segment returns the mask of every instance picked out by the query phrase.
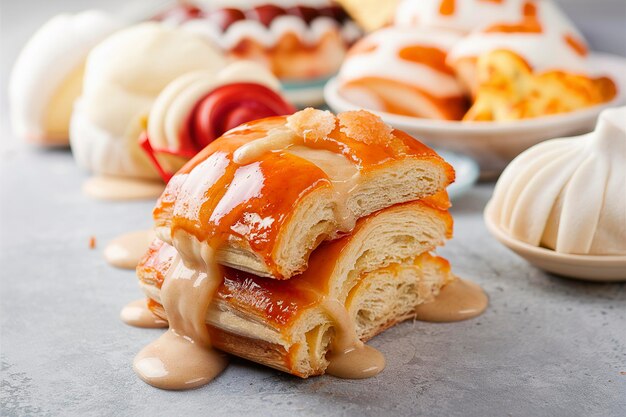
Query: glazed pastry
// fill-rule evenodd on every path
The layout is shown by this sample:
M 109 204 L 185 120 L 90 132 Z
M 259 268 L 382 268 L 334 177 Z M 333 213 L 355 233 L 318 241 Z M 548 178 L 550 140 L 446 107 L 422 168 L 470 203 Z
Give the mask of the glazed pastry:
M 85 61 L 88 52 L 99 42 L 121 26 L 117 19 L 103 12 L 91 10 L 74 14 L 61 14 L 48 21 L 31 37 L 20 53 L 13 68 L 9 83 L 9 100 L 12 124 L 16 135 L 36 144 L 46 146 L 68 146 L 69 122 L 74 100 L 80 95 Z
M 522 18 L 523 8 L 526 3 L 534 3 L 534 0 L 424 0 L 404 0 L 397 6 L 394 24 L 403 27 L 437 29 L 454 31 L 461 35 L 467 34 L 476 29 L 504 21 L 516 21 Z
M 518 156 L 506 169 L 497 183 L 490 206 L 490 212 L 495 223 L 512 237 L 532 245 L 545 247 L 560 253 L 584 255 L 626 255 L 626 107 L 604 110 L 600 117 L 595 131 L 581 136 L 547 141 L 535 146 Z
M 463 89 L 457 79 L 453 69 L 446 64 L 447 53 L 461 37 L 449 32 L 401 28 L 387 28 L 375 32 L 362 39 L 351 48 L 338 76 L 340 94 L 353 103 L 369 109 L 408 116 L 434 119 L 455 120 L 461 119 L 467 110 L 467 103 Z
M 375 116 L 364 111 L 342 113 L 336 117 L 329 112 L 309 108 L 288 117 L 275 117 L 242 125 L 213 142 L 197 155 L 170 180 L 154 211 L 157 237 L 170 244 L 180 240 L 180 245 L 174 244 L 184 257 L 198 254 L 214 243 L 210 239 L 220 239 L 215 255 L 220 263 L 259 275 L 285 279 L 305 270 L 308 255 L 320 241 L 351 230 L 356 219 L 394 204 L 419 199 L 437 193 L 454 179 L 453 169 L 431 150 L 403 132 L 392 129 Z M 207 216 L 226 219 L 210 226 L 206 224 Z
M 337 71 L 349 45 L 356 40 L 360 32 L 341 7 L 328 0 L 257 0 L 244 2 L 233 0 L 199 2 L 194 6 L 187 3 L 157 17 L 166 24 L 179 25 L 185 29 L 205 36 L 221 48 L 228 56 L 238 59 L 254 60 L 266 66 L 283 81 L 309 82 L 313 80 L 328 78 Z
M 455 45 L 448 57 L 448 63 L 455 68 L 460 78 L 475 98 L 475 104 L 464 119 L 469 120 L 512 120 L 570 111 L 611 100 L 616 95 L 616 87 L 609 78 L 593 75 L 587 64 L 587 47 L 583 37 L 555 5 L 549 1 L 524 3 L 523 17 L 518 20 L 505 20 L 488 26 L 471 34 Z
M 74 156 L 80 165 L 98 175 L 117 176 L 146 179 L 159 178 L 158 172 L 140 146 L 138 139 L 145 127 L 145 120 L 157 96 L 171 81 L 188 72 L 202 70 L 214 72 L 225 66 L 225 60 L 215 48 L 197 36 L 184 31 L 166 28 L 156 23 L 142 23 L 115 33 L 92 50 L 87 59 L 82 95 L 76 104 L 71 123 L 71 143 Z
M 584 75 L 557 70 L 536 73 L 519 55 L 506 50 L 496 50 L 480 56 L 476 65 L 478 88 L 473 105 L 464 117 L 464 120 L 477 121 L 497 121 L 516 120 L 569 112 L 587 107 L 604 103 L 613 99 L 617 92 L 615 84 L 609 77 L 599 77 L 595 78 Z
M 211 143 L 173 177 L 153 212 L 158 238 L 136 269 L 149 303 L 138 303 L 151 310 L 169 323 L 169 330 L 139 352 L 134 361 L 134 369 L 145 382 L 164 389 L 192 388 L 207 383 L 226 367 L 228 358 L 215 347 L 303 377 L 326 372 L 345 378 L 366 378 L 384 369 L 384 355 L 362 342 L 401 320 L 442 310 L 472 313 L 454 318 L 463 319 L 480 313 L 486 305 L 486 297 L 478 287 L 465 286 L 451 276 L 448 263 L 429 252 L 451 235 L 452 220 L 447 212 L 449 203 L 445 189 L 455 175 L 450 166 L 426 146 L 384 124 L 381 119 L 365 111 L 347 112 L 335 116 L 327 111 L 307 109 L 287 117 L 275 117 L 244 124 Z M 441 300 L 460 299 L 469 294 L 473 301 L 452 307 Z M 154 317 L 138 324 L 155 327 Z
M 392 207 L 359 220 L 351 235 L 323 245 L 312 253 L 307 270 L 302 274 L 287 281 L 277 281 L 226 268 L 222 272 L 222 281 L 207 311 L 206 322 L 209 326 L 212 344 L 223 351 L 302 377 L 323 374 L 332 360 L 333 352 L 342 349 L 342 339 L 352 340 L 352 331 L 360 341 L 365 341 L 401 321 L 415 317 L 417 305 L 434 300 L 442 286 L 454 280 L 447 261 L 428 252 L 451 236 L 452 220 L 445 207 L 437 207 L 428 202 L 414 202 Z M 152 311 L 160 318 L 168 319 L 161 304 L 160 289 L 176 264 L 180 262 L 180 256 L 174 247 L 156 240 L 136 270 Z
M 238 61 L 229 65 L 215 74 L 210 71 L 199 71 L 186 74 L 169 83 L 156 99 L 148 116 L 147 129 L 142 145 L 146 150 L 165 182 L 187 161 L 206 146 L 225 132 L 243 123 L 260 118 L 294 113 L 295 109 L 280 95 L 280 85 L 277 79 L 265 68 L 251 61 Z

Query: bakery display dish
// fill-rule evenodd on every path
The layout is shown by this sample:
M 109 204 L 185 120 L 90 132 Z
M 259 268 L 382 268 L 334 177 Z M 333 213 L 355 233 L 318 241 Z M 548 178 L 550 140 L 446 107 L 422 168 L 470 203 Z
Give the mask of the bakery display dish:
M 169 330 L 137 355 L 133 367 L 142 379 L 157 387 L 169 389 L 191 388 L 208 382 L 226 367 L 225 351 L 304 378 L 327 372 L 345 378 L 372 377 L 384 368 L 384 355 L 362 343 L 397 322 L 416 316 L 439 322 L 470 318 L 483 311 L 488 300 L 480 288 L 453 277 L 448 262 L 433 253 L 452 234 L 452 222 L 445 187 L 454 180 L 454 169 L 433 151 L 402 132 L 393 129 L 369 112 L 359 111 L 337 114 L 309 108 L 287 117 L 273 117 L 243 124 L 211 143 L 173 176 L 153 212 L 157 237 L 136 270 L 148 301 L 142 306 L 169 323 Z
M 626 163 L 626 107 L 603 111 L 595 131 L 581 136 L 547 141 L 528 150 L 516 158 L 504 171 L 495 188 L 494 195 L 485 212 L 486 223 L 497 238 L 530 261 L 554 273 L 585 279 L 626 280 Z
M 616 82 L 618 89 L 616 98 L 610 102 L 571 112 L 542 117 L 504 122 L 463 122 L 418 118 L 371 110 L 390 124 L 438 148 L 443 148 L 470 156 L 480 164 L 482 178 L 495 178 L 513 158 L 530 147 L 549 138 L 582 133 L 593 129 L 599 114 L 605 109 L 626 102 L 626 62 L 624 58 L 608 54 L 592 53 L 588 58 L 589 65 L 598 68 L 602 68 Z M 345 111 L 358 109 L 362 107 L 348 100 L 339 93 L 339 84 L 337 79 L 331 79 L 324 89 L 325 100 L 334 111 Z
M 163 191 L 162 181 L 213 139 L 226 130 L 242 122 L 264 116 L 290 113 L 294 110 L 279 94 L 277 80 L 266 70 L 253 63 L 239 62 L 229 66 L 220 52 L 199 36 L 177 28 L 169 28 L 156 23 L 142 23 L 117 32 L 93 49 L 87 59 L 83 92 L 76 104 L 71 123 L 71 147 L 77 163 L 97 176 L 85 184 L 85 192 L 98 198 L 121 199 L 155 197 Z M 178 129 L 185 129 L 185 134 L 179 135 Z
M 282 0 L 278 1 L 256 0 L 248 2 L 222 0 L 218 1 L 201 1 L 180 3 L 156 18 L 167 25 L 174 25 L 204 36 L 217 46 L 230 58 L 252 60 L 266 66 L 282 81 L 289 85 L 288 92 L 305 101 L 296 103 L 310 105 L 322 103 L 321 91 L 322 83 L 337 72 L 348 48 L 360 35 L 360 30 L 339 5 L 329 0 Z M 318 93 L 317 102 L 306 101 L 315 97 L 309 92 L 315 88 Z
M 122 26 L 120 20 L 102 11 L 90 10 L 74 14 L 61 14 L 52 18 L 33 34 L 20 53 L 12 69 L 8 86 L 9 103 L 12 126 L 16 136 L 41 146 L 68 146 L 69 124 L 74 100 L 80 95 L 86 55 L 96 44 Z
M 603 108 L 624 102 L 626 86 L 624 72 L 626 61 L 621 57 L 589 53 L 584 38 L 552 1 L 511 1 L 497 2 L 472 1 L 464 2 L 430 1 L 401 3 L 395 26 L 374 32 L 355 45 L 343 65 L 338 76 L 330 81 L 325 88 L 326 102 L 336 111 L 364 108 L 374 111 L 391 124 L 407 131 L 435 146 L 465 153 L 478 160 L 485 176 L 496 175 L 518 153 L 538 142 L 559 135 L 576 134 L 592 129 L 597 116 Z M 397 35 L 404 32 L 414 35 L 413 55 L 407 53 L 407 38 Z M 414 72 L 422 75 L 414 78 L 407 76 L 408 60 Z M 425 105 L 446 109 L 442 111 L 424 111 Z M 379 78 L 394 87 L 380 88 Z M 416 18 L 402 8 L 415 8 Z M 440 99 L 452 96 L 459 94 L 451 103 Z M 459 105 L 462 95 L 468 104 L 463 108 Z M 451 40 L 442 46 L 442 33 Z M 415 94 L 416 85 L 423 90 Z

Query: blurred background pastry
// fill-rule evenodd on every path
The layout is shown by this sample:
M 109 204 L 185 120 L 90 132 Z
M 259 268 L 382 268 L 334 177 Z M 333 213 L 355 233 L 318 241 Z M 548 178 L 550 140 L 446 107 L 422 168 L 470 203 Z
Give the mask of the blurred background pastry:
M 552 0 L 457 1 L 453 0 L 434 0 L 414 1 L 408 0 L 399 3 L 391 27 L 375 30 L 351 49 L 330 95 L 338 94 L 342 101 L 339 107 L 346 108 L 350 105 L 388 113 L 417 118 L 474 121 L 510 121 L 570 112 L 610 102 L 617 96 L 618 90 L 613 71 L 605 68 L 595 68 L 590 64 L 587 43 L 581 34 Z M 428 137 L 428 133 L 439 134 L 434 125 L 433 130 L 416 131 L 416 135 Z
M 523 15 L 523 6 L 528 3 L 532 3 L 536 0 L 417 0 L 404 0 L 399 2 L 395 13 L 394 24 L 400 26 L 417 28 L 440 29 L 454 31 L 461 35 L 465 35 L 478 28 L 504 21 L 519 21 Z
M 81 166 L 97 175 L 119 176 L 143 179 L 155 179 L 159 177 L 148 158 L 140 148 L 138 139 L 145 127 L 146 118 L 156 98 L 166 85 L 181 75 L 198 70 L 217 71 L 227 63 L 220 52 L 207 42 L 197 36 L 181 30 L 167 28 L 155 23 L 142 23 L 117 32 L 106 39 L 91 51 L 87 59 L 82 94 L 76 105 L 71 124 L 71 143 L 74 157 Z
M 505 169 L 496 186 L 487 214 L 495 225 L 512 238 L 532 245 L 547 248 L 559 253 L 582 255 L 626 255 L 626 107 L 604 110 L 594 131 L 583 136 L 550 140 L 535 146 L 520 155 Z
M 280 94 L 280 86 L 277 80 L 269 71 L 255 63 L 239 62 L 228 65 L 225 56 L 204 38 L 179 28 L 172 28 L 156 23 L 142 23 L 117 32 L 100 44 L 89 54 L 85 76 L 83 93 L 76 105 L 71 124 L 71 141 L 73 154 L 78 163 L 97 176 L 85 184 L 85 191 L 100 198 L 106 198 L 105 188 L 117 195 L 123 181 L 134 184 L 136 190 L 144 180 L 156 180 L 156 186 L 150 188 L 160 194 L 163 186 L 161 180 L 167 181 L 172 174 L 201 149 L 225 131 L 246 121 L 273 115 L 291 114 L 294 110 Z M 120 194 L 131 199 L 133 192 Z M 145 198 L 145 193 L 137 193 L 137 198 Z
M 433 119 L 460 120 L 467 110 L 468 104 L 462 85 L 456 77 L 453 69 L 446 64 L 447 53 L 461 37 L 450 32 L 409 28 L 390 27 L 373 32 L 359 41 L 351 48 L 338 76 L 340 93 L 351 102 L 356 103 L 368 109 L 409 116 Z
M 463 39 L 453 48 L 448 57 L 448 63 L 455 68 L 459 77 L 474 98 L 474 103 L 464 120 L 494 121 L 522 119 L 572 111 L 612 100 L 616 94 L 616 86 L 612 80 L 602 75 L 594 75 L 594 69 L 589 67 L 587 62 L 588 50 L 586 42 L 580 33 L 552 1 L 543 0 L 535 2 L 523 2 L 523 15 L 515 19 L 506 19 L 480 28 Z
M 207 1 L 185 2 L 158 16 L 158 20 L 166 24 L 176 25 L 204 36 L 220 48 L 227 56 L 237 59 L 254 60 L 266 66 L 283 82 L 308 82 L 327 79 L 337 71 L 349 45 L 360 36 L 360 30 L 339 5 L 329 0 L 280 0 L 276 1 L 260 0 L 245 1 L 231 0 Z
M 60 14 L 51 19 L 35 32 L 23 48 L 13 66 L 9 83 L 9 97 L 12 126 L 16 135 L 38 145 L 49 146 L 67 146 L 69 142 L 69 124 L 74 101 L 80 95 L 86 56 L 96 44 L 122 26 L 120 19 L 104 12 L 91 10 L 72 14 Z

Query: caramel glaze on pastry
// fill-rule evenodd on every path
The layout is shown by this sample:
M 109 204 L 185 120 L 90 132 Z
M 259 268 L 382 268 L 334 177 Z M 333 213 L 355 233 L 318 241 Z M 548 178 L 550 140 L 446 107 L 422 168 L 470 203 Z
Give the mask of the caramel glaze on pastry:
M 185 249 L 197 255 L 206 245 L 218 248 L 215 255 L 220 263 L 263 276 L 285 279 L 305 270 L 308 254 L 324 239 L 333 238 L 352 229 L 356 219 L 394 204 L 419 199 L 437 193 L 454 179 L 453 169 L 433 151 L 403 132 L 393 130 L 374 115 L 363 111 L 342 113 L 336 117 L 328 112 L 308 109 L 287 117 L 270 118 L 242 125 L 212 143 L 195 157 L 172 178 L 153 212 L 158 237 L 169 243 L 181 238 L 188 242 Z M 210 240 L 219 240 L 221 244 L 213 244 Z
M 159 314 L 169 322 L 169 331 L 138 353 L 133 366 L 141 378 L 154 386 L 170 389 L 190 388 L 206 383 L 222 371 L 228 360 L 212 346 L 235 346 L 243 351 L 235 353 L 301 376 L 320 374 L 330 365 L 325 353 L 330 348 L 330 362 L 345 365 L 330 366 L 329 370 L 339 376 L 362 377 L 374 375 L 385 365 L 380 354 L 360 342 L 399 321 L 414 314 L 414 306 L 432 297 L 443 284 L 452 281 L 447 262 L 427 253 L 450 236 L 451 221 L 446 211 L 449 204 L 443 190 L 453 179 L 453 169 L 430 149 L 401 132 L 392 129 L 375 116 L 363 111 L 338 114 L 308 109 L 287 117 L 275 117 L 242 125 L 210 144 L 173 177 L 153 212 L 159 239 L 137 269 L 149 297 L 164 308 Z M 426 291 L 412 291 L 412 300 L 388 311 L 370 310 L 369 326 L 359 326 L 344 303 L 358 302 L 347 297 L 362 273 L 383 288 L 396 276 L 408 276 L 415 288 L 417 277 L 431 277 Z M 318 338 L 316 355 L 309 355 L 300 341 L 290 338 L 282 341 L 283 353 L 272 350 L 263 337 L 272 333 L 242 318 L 242 313 L 259 314 L 269 323 L 290 319 L 289 304 L 297 311 L 314 304 L 322 309 L 304 309 L 324 316 L 326 325 L 305 337 Z M 212 304 L 226 289 L 237 295 L 229 300 L 239 303 L 234 315 L 221 317 L 228 331 L 212 335 L 205 323 Z M 265 305 L 281 293 L 285 298 L 266 312 Z M 343 239 L 313 252 L 322 242 L 345 235 Z M 255 288 L 262 282 L 269 285 L 262 298 Z M 364 293 L 369 295 L 367 281 L 361 282 Z M 341 288 L 328 286 L 330 282 L 342 284 Z M 302 276 L 316 278 L 311 284 Z M 245 302 L 246 287 L 252 291 Z M 396 299 L 392 296 L 383 298 L 393 303 Z M 254 330 L 244 333 L 250 323 Z M 401 204 L 420 199 L 421 203 Z

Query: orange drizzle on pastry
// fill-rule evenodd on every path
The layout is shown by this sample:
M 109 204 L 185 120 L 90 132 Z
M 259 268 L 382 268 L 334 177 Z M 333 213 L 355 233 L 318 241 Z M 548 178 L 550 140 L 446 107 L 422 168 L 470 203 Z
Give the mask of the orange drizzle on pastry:
M 455 10 L 455 0 L 442 0 L 440 4 L 439 10 L 440 14 L 446 16 L 450 16 L 454 14 Z
M 331 180 L 317 165 L 284 151 L 265 152 L 252 164 L 242 166 L 233 161 L 234 151 L 250 141 L 266 137 L 271 130 L 285 124 L 286 117 L 276 117 L 242 125 L 212 143 L 195 157 L 173 177 L 154 209 L 154 219 L 169 218 L 172 236 L 183 230 L 203 242 L 213 235 L 226 239 L 232 235 L 246 240 L 254 251 L 260 255 L 270 267 L 274 266 L 273 255 L 281 228 L 300 199 L 319 187 L 331 187 Z M 431 149 L 399 131 L 390 132 L 389 139 L 379 142 L 368 142 L 368 138 L 377 137 L 364 130 L 360 141 L 354 132 L 344 133 L 347 125 L 364 128 L 366 119 L 360 114 L 358 123 L 345 123 L 336 125 L 324 140 L 306 142 L 306 146 L 313 149 L 329 151 L 344 156 L 355 164 L 363 175 L 375 167 L 409 156 L 421 158 L 438 158 Z M 173 207 L 183 184 L 188 180 L 201 181 L 206 191 L 204 198 Z M 288 187 L 283 178 L 290 178 Z
M 398 54 L 400 58 L 412 62 L 430 67 L 437 71 L 454 76 L 455 74 L 454 70 L 446 64 L 446 59 L 447 53 L 439 48 L 420 45 L 412 45 L 401 48 Z
M 461 96 L 443 97 L 437 97 L 424 90 L 414 86 L 409 86 L 402 82 L 382 77 L 369 76 L 361 78 L 357 81 L 346 82 L 344 86 L 348 88 L 353 87 L 366 86 L 371 91 L 375 93 L 377 99 L 382 106 L 382 111 L 395 114 L 416 117 L 425 117 L 421 114 L 417 113 L 414 109 L 392 99 L 390 93 L 391 89 L 399 89 L 411 92 L 417 96 L 423 97 L 436 108 L 440 114 L 440 118 L 447 120 L 461 120 L 468 108 L 468 103 L 466 98 Z
M 564 34 L 564 39 L 568 46 L 572 48 L 576 53 L 583 57 L 587 55 L 588 51 L 587 47 L 582 41 L 575 37 L 571 34 L 566 34 L 565 36 Z
M 506 23 L 496 24 L 491 26 L 484 31 L 487 33 L 541 33 L 543 30 L 541 24 L 538 19 L 537 12 L 537 7 L 533 2 L 527 1 L 523 7 L 523 19 L 518 23 L 511 23 L 513 24 Z

